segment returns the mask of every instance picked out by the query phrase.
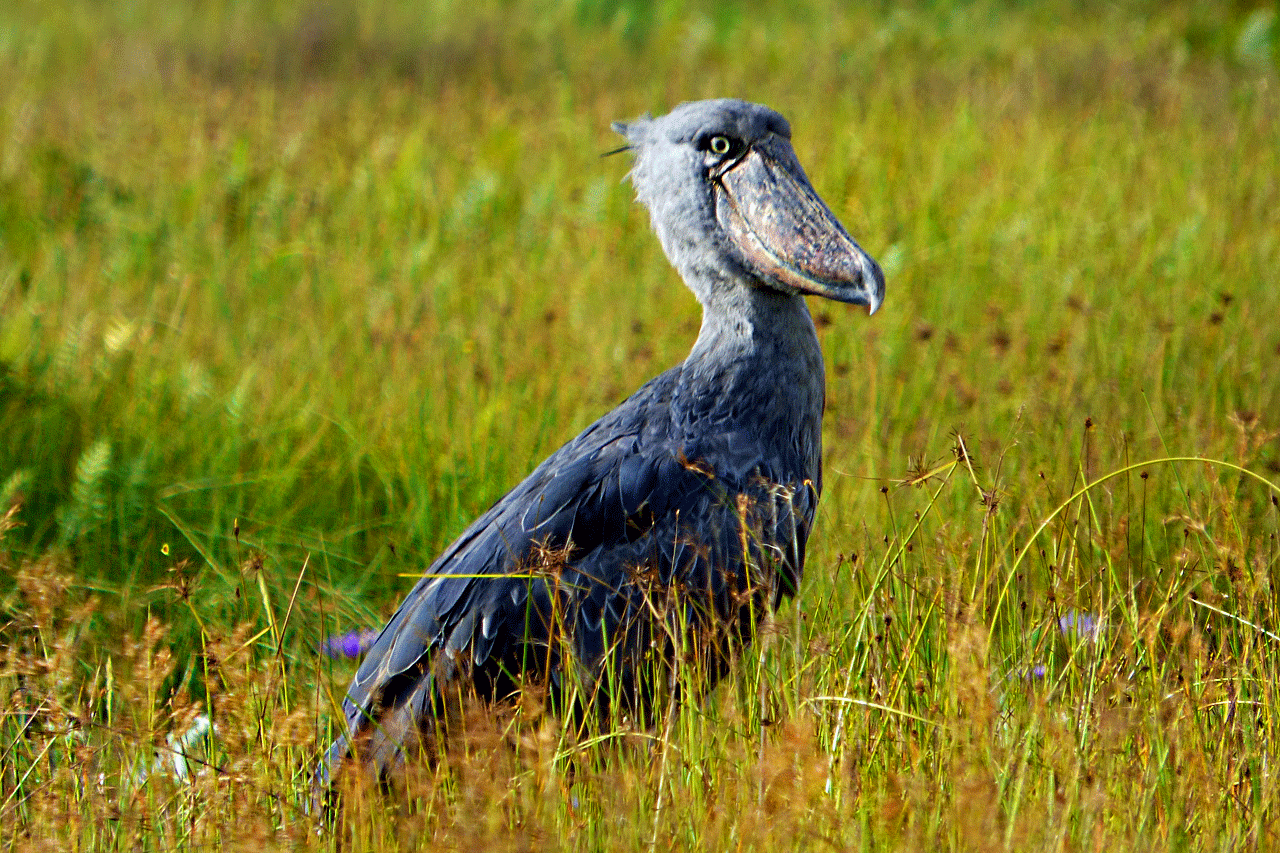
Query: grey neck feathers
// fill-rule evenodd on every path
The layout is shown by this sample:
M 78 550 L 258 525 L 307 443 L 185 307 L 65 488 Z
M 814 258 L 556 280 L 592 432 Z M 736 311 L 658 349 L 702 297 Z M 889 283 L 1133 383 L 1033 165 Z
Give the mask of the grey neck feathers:
M 803 298 L 745 284 L 713 289 L 703 298 L 703 318 L 699 336 L 686 363 L 755 362 L 762 358 L 772 359 L 794 357 L 797 367 L 813 368 L 817 362 L 817 374 L 821 376 L 821 354 L 810 314 Z
M 734 436 L 735 441 L 748 441 L 788 471 L 788 476 L 818 480 L 821 448 L 821 423 L 825 393 L 822 354 L 804 298 L 738 282 L 726 287 L 722 280 L 717 287 L 695 289 L 704 296 L 701 332 L 683 367 L 673 402 L 673 415 L 689 424 L 717 422 L 721 434 Z

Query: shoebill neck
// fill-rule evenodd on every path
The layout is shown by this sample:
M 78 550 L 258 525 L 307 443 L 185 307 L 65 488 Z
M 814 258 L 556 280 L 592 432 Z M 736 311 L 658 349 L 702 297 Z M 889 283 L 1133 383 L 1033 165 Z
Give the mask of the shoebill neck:
M 685 365 L 718 372 L 716 365 L 750 364 L 757 370 L 762 360 L 772 365 L 770 371 L 801 373 L 789 378 L 796 381 L 812 375 L 822 384 L 822 359 L 813 322 L 803 297 L 746 285 L 714 290 L 702 298 L 703 316 L 700 332 Z
M 825 402 L 824 361 L 805 299 L 744 285 L 705 300 L 701 333 L 684 364 L 672 402 L 674 417 L 696 435 L 706 422 L 716 422 L 738 442 L 748 436 L 778 481 L 811 481 L 821 488 L 821 423 Z

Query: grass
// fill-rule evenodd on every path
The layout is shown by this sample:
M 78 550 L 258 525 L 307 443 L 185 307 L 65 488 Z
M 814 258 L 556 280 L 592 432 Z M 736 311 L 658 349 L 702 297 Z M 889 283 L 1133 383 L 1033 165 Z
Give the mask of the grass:
M 0 843 L 6 849 L 338 848 L 1240 850 L 1280 844 L 1277 726 L 1280 347 L 1276 15 L 1231 4 L 929 4 L 847 9 L 842 4 L 440 3 L 419 4 L 49 4 L 21 1 L 0 15 L 0 503 L 6 519 L 0 547 Z M 545 455 L 688 350 L 699 318 L 632 201 L 608 122 L 717 94 L 765 101 L 792 119 L 797 151 L 822 196 L 887 270 L 888 300 L 876 318 L 814 302 L 828 366 L 826 486 L 801 598 L 785 607 L 730 680 L 703 703 L 670 710 L 661 727 L 585 744 L 530 702 L 507 717 L 472 719 L 466 746 L 397 799 L 351 790 L 342 823 L 319 834 L 307 813 L 308 778 L 354 664 L 317 654 L 327 634 L 378 625 L 438 550 Z

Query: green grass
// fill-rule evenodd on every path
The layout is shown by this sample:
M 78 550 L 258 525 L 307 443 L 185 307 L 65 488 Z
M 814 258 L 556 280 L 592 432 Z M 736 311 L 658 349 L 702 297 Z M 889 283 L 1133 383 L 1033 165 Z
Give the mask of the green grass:
M 7 849 L 337 848 L 1241 850 L 1280 846 L 1280 543 L 1280 370 L 1280 108 L 1276 14 L 1231 4 L 913 4 L 875 9 L 832 3 L 480 3 L 50 4 L 21 0 L 0 12 L 0 466 L 0 511 L 11 507 L 0 548 L 0 845 Z M 888 274 L 886 307 L 872 319 L 839 305 L 813 303 L 827 359 L 826 486 L 803 588 L 728 682 L 705 702 L 672 710 L 661 727 L 586 746 L 530 702 L 507 720 L 474 719 L 467 746 L 397 799 L 352 790 L 342 825 L 316 835 L 306 782 L 352 670 L 315 652 L 328 632 L 378 625 L 440 548 L 550 451 L 688 351 L 699 310 L 667 264 L 628 188 L 609 121 L 721 94 L 768 102 L 793 121 L 796 150 L 820 193 Z M 174 776 L 169 746 L 212 708 L 213 733 L 191 746 L 188 780 Z M 1071 613 L 1100 620 L 1097 637 L 1057 627 Z

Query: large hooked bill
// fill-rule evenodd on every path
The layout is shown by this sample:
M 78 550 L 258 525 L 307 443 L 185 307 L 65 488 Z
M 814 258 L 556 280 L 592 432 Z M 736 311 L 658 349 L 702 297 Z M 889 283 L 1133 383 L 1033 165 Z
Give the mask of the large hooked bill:
M 717 218 L 761 276 L 787 288 L 848 303 L 866 305 L 873 315 L 884 298 L 885 280 L 879 265 L 855 242 L 812 187 L 786 141 L 776 137 L 750 147 L 743 156 L 718 176 L 716 198 Z

